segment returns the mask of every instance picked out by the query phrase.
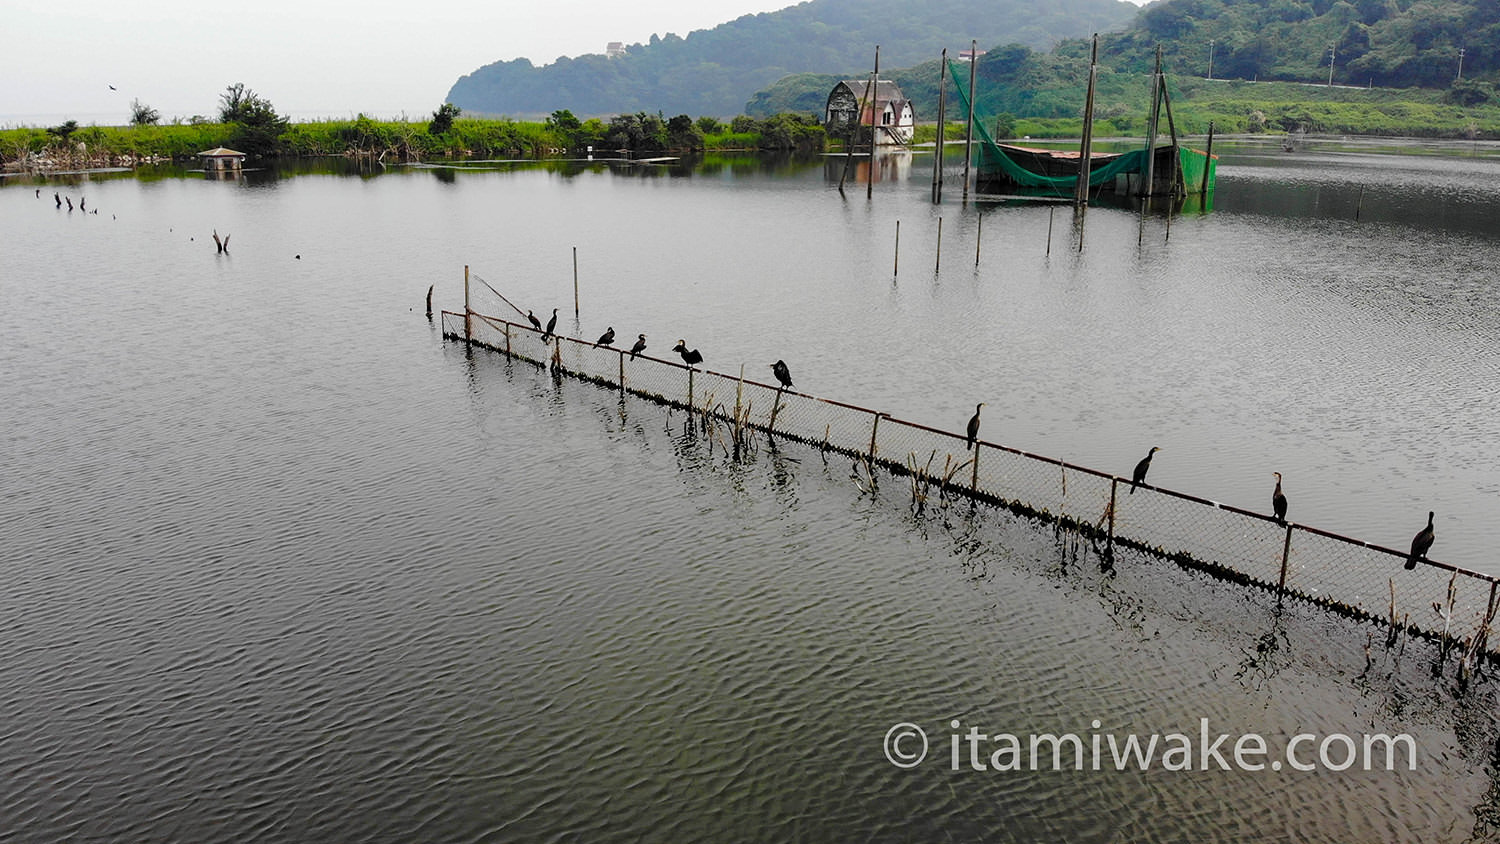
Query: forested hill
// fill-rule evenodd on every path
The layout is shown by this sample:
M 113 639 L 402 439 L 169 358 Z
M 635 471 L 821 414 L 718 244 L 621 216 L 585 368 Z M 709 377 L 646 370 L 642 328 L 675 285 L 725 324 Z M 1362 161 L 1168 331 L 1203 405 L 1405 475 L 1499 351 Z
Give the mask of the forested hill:
M 870 72 L 875 45 L 881 45 L 881 67 L 906 67 L 934 59 L 946 48 L 955 53 L 976 39 L 981 47 L 1014 42 L 1045 51 L 1062 39 L 1121 28 L 1138 13 L 1137 7 L 1123 0 L 812 0 L 776 12 L 748 15 L 708 30 L 652 37 L 649 44 L 631 44 L 624 55 L 611 59 L 601 53 L 562 59 L 538 68 L 525 58 L 489 64 L 457 80 L 446 99 L 470 113 L 534 116 L 565 108 L 582 117 L 640 111 L 715 116 L 739 115 L 753 92 L 790 73 L 813 72 L 858 76 Z
M 1162 0 L 1147 7 L 1129 29 L 1103 40 L 1102 55 L 1117 70 L 1148 70 L 1158 44 L 1162 45 L 1168 71 L 1206 77 L 1212 48 L 1212 77 L 1252 80 L 1328 81 L 1331 49 L 1333 83 L 1353 86 L 1450 88 L 1461 73 L 1471 95 L 1485 95 L 1493 86 L 1471 84 L 1476 80 L 1494 84 L 1500 71 L 1500 0 Z

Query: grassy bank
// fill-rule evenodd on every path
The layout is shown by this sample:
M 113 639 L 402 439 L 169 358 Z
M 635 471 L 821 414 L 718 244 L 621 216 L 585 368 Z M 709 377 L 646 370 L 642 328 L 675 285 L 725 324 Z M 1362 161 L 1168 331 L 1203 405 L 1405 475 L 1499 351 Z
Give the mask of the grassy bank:
M 568 129 L 544 122 L 465 118 L 455 119 L 445 131 L 433 133 L 428 122 L 378 121 L 362 116 L 352 120 L 326 120 L 287 124 L 271 141 L 266 154 L 279 157 L 347 155 L 419 160 L 474 157 L 540 158 L 582 151 L 590 145 L 597 151 L 615 148 L 597 120 Z M 0 165 L 10 169 L 46 169 L 132 165 L 157 161 L 192 160 L 201 151 L 222 146 L 249 152 L 259 148 L 244 136 L 244 128 L 234 123 L 184 123 L 163 125 L 21 128 L 0 130 Z M 797 143 L 809 142 L 805 131 L 799 138 L 787 130 L 787 120 L 779 116 L 760 121 L 748 118 L 736 123 L 737 132 L 726 125 L 700 134 L 699 149 L 711 150 L 778 148 L 788 138 Z M 821 132 L 813 140 L 821 148 Z

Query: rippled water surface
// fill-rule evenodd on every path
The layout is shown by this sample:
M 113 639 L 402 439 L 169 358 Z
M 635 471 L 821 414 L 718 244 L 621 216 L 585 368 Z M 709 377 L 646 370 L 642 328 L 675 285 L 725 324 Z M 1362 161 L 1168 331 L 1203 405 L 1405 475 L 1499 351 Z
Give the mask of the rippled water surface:
M 439 307 L 462 307 L 463 268 L 578 336 L 646 334 L 658 353 L 683 336 L 720 372 L 787 359 L 800 388 L 953 430 L 984 400 L 986 438 L 1120 473 L 1156 444 L 1155 483 L 1261 511 L 1280 470 L 1297 520 L 1400 548 L 1438 510 L 1437 558 L 1498 574 L 1500 295 L 1494 286 L 1500 166 L 1486 156 L 1415 156 L 1312 149 L 1289 155 L 1246 147 L 1225 154 L 1215 212 L 1171 218 L 1097 207 L 1087 217 L 1082 250 L 1068 211 L 994 202 L 929 204 L 926 159 L 890 166 L 868 202 L 861 183 L 839 197 L 836 164 L 739 161 L 694 167 L 496 166 L 338 174 L 314 167 L 219 183 L 181 172 L 0 185 L 0 414 L 5 587 L 0 600 L 0 840 L 447 841 L 699 840 L 1460 841 L 1500 837 L 1493 682 L 1456 693 L 1451 659 L 1435 680 L 1433 646 L 1415 640 L 1384 648 L 1384 630 L 1127 554 L 1107 573 L 1079 540 L 987 508 L 937 504 L 914 516 L 904 480 L 851 478 L 849 461 L 785 443 L 733 462 L 675 412 L 444 341 L 422 313 L 429 284 Z M 953 755 L 964 733 L 1197 734 L 1203 718 L 1215 734 L 1409 734 L 1418 750 L 1415 771 L 979 771 Z M 888 762 L 881 740 L 900 721 L 928 731 L 930 755 L 909 771 Z M 100 213 L 56 210 L 54 190 Z M 582 318 L 571 314 L 576 246 Z M 231 235 L 230 254 L 215 254 L 212 231 Z

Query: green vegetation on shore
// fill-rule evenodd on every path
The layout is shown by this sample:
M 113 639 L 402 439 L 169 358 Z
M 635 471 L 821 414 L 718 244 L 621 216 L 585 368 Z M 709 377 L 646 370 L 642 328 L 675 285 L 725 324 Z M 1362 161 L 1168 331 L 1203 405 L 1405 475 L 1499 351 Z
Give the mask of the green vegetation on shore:
M 659 115 L 621 115 L 606 123 L 598 120 L 580 121 L 563 111 L 542 122 L 462 118 L 450 112 L 446 125 L 433 126 L 437 121 L 378 121 L 362 115 L 352 119 L 292 123 L 283 121 L 272 135 L 246 145 L 245 126 L 235 122 L 158 124 L 0 129 L 0 166 L 10 169 L 51 169 L 132 165 L 154 161 L 191 160 L 201 151 L 223 146 L 266 157 L 357 156 L 403 160 L 491 157 L 535 158 L 584 152 L 590 146 L 597 152 L 624 150 L 637 154 L 725 149 L 822 150 L 827 140 L 816 120 L 797 115 L 775 115 L 761 120 L 742 116 L 726 124 L 709 117 L 693 120 L 684 115 L 665 120 Z

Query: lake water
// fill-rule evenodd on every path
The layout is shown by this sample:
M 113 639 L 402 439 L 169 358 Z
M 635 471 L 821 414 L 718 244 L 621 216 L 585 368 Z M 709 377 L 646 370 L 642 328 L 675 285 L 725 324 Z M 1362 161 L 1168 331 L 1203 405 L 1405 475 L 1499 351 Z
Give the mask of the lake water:
M 0 183 L 0 415 L 6 447 L 0 638 L 0 808 L 5 840 L 448 841 L 684 840 L 1461 841 L 1500 838 L 1494 682 L 1455 689 L 1451 660 L 1436 679 L 1432 646 L 1415 640 L 1385 649 L 1382 630 L 1127 554 L 1107 573 L 1068 534 L 961 504 L 914 516 L 898 479 L 865 491 L 845 461 L 789 445 L 734 464 L 687 431 L 681 414 L 443 341 L 422 310 L 429 284 L 439 307 L 462 308 L 463 267 L 572 335 L 646 333 L 655 353 L 686 337 L 713 369 L 764 378 L 769 361 L 787 359 L 801 389 L 955 431 L 984 400 L 986 439 L 1124 474 L 1154 444 L 1153 483 L 1261 511 L 1280 470 L 1295 520 L 1399 548 L 1437 510 L 1436 559 L 1500 574 L 1497 249 L 1500 165 L 1491 154 L 1393 155 L 1366 149 L 1244 147 L 1226 151 L 1213 213 L 1172 217 L 1093 208 L 1080 243 L 1067 209 L 961 200 L 955 170 L 941 207 L 929 203 L 929 160 L 889 161 L 868 202 L 863 183 L 836 190 L 841 162 L 731 159 L 690 166 L 468 164 L 458 169 L 298 165 L 222 183 L 177 170 Z M 1416 769 L 1283 771 L 975 770 L 965 735 L 1193 736 L 1205 718 L 1212 736 L 1258 733 L 1274 748 L 1300 734 L 1411 735 Z M 932 751 L 911 770 L 889 762 L 882 741 L 902 721 L 926 730 Z M 99 213 L 55 209 L 54 190 Z M 576 246 L 582 317 L 571 314 Z

